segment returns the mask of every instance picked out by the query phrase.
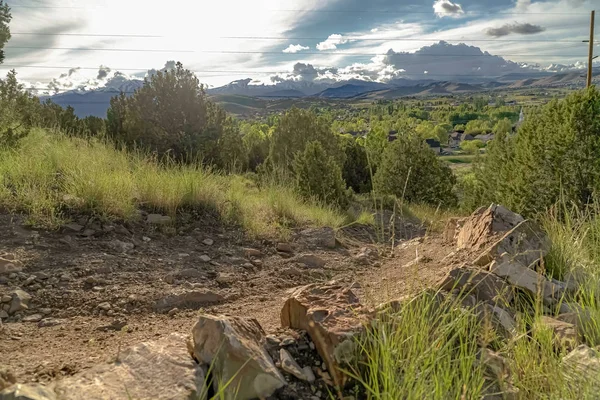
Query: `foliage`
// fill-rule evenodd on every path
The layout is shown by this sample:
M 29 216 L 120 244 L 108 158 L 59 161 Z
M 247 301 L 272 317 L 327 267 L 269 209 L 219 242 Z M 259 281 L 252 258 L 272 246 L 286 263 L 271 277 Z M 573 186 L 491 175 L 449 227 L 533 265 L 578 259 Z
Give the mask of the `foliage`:
M 336 206 L 342 208 L 346 208 L 348 204 L 348 197 L 345 189 L 345 185 L 340 168 L 332 156 L 329 156 L 319 141 L 313 141 L 306 144 L 304 151 L 297 154 L 294 161 L 294 172 L 298 189 L 300 193 L 304 198 L 311 199 L 316 199 L 324 203 Z
M 595 87 L 573 93 L 564 100 L 555 100 L 529 114 L 515 136 L 500 134 L 488 145 L 487 156 L 474 166 L 478 191 L 466 195 L 475 197 L 471 202 L 485 203 L 495 201 L 529 217 L 545 211 L 560 199 L 583 209 L 587 204 L 594 202 L 600 188 L 600 92 Z
M 406 134 L 399 137 L 386 148 L 384 152 L 382 162 L 374 178 L 374 188 L 382 194 L 391 194 L 410 202 L 449 206 L 456 203 L 456 198 L 452 191 L 455 182 L 455 178 L 450 168 L 431 151 L 428 146 L 417 134 Z
M 217 165 L 224 168 L 246 163 L 242 158 L 241 136 L 235 132 L 236 126 L 220 107 L 209 101 L 203 87 L 199 85 L 199 81 L 191 71 L 184 69 L 181 63 L 177 63 L 175 69 L 167 71 L 160 71 L 145 80 L 144 86 L 135 92 L 130 98 L 123 94 L 112 99 L 107 115 L 107 134 L 112 138 L 130 147 L 140 146 L 154 151 L 161 156 L 168 155 L 177 160 L 190 160 L 198 158 L 208 165 Z M 226 154 L 219 150 L 219 142 L 226 142 L 229 150 L 233 150 L 236 154 Z
M 471 154 L 475 154 L 479 153 L 479 149 L 485 147 L 485 143 L 479 139 L 475 139 L 475 140 L 466 141 L 462 141 L 460 145 L 460 148 L 466 152 Z
M 512 132 L 512 125 L 511 121 L 507 118 L 498 121 L 495 125 L 493 129 L 493 132 L 497 134 L 498 133 L 502 133 L 507 134 Z
M 492 127 L 491 122 L 487 120 L 478 119 L 476 120 L 469 121 L 466 125 L 465 129 L 465 133 L 474 134 L 474 135 L 492 132 Z
M 345 153 L 345 162 L 342 169 L 342 176 L 347 185 L 357 193 L 367 193 L 371 191 L 372 184 L 371 179 L 371 173 L 368 162 L 367 151 L 362 142 L 362 139 L 355 139 L 351 137 L 345 137 L 343 141 L 343 145 Z
M 3 49 L 5 44 L 10 40 L 11 36 L 9 26 L 12 16 L 8 4 L 5 4 L 3 0 L 0 0 L 0 65 L 4 60 L 4 53 Z
M 330 126 L 325 118 L 317 117 L 314 112 L 293 107 L 282 117 L 275 129 L 272 136 L 269 157 L 275 166 L 285 169 L 289 169 L 293 167 L 293 162 L 297 154 L 304 151 L 307 144 L 312 141 L 317 141 L 321 143 L 323 149 L 328 156 L 332 156 L 340 166 L 343 162 L 343 153 L 340 147 L 338 137 L 331 130 Z
M 241 127 L 242 138 L 247 154 L 248 164 L 249 170 L 256 172 L 258 167 L 266 161 L 269 153 L 270 139 L 272 132 L 271 128 L 266 124 L 257 124 L 243 123 Z

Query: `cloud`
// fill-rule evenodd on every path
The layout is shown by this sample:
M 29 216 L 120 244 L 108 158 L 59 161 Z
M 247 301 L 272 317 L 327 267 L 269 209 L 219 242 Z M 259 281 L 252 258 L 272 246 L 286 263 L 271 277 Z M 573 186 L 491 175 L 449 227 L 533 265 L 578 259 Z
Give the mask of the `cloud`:
M 378 30 L 378 28 L 374 28 L 369 31 L 372 33 L 376 33 Z
M 529 7 L 531 4 L 531 0 L 517 0 L 515 6 L 518 11 L 527 11 Z
M 111 71 L 111 70 L 109 67 L 101 65 L 99 68 L 98 73 L 96 79 L 99 80 L 105 79 Z
M 299 44 L 296 45 L 290 44 L 287 48 L 283 50 L 283 53 L 296 53 L 303 50 L 307 50 L 311 47 L 305 46 L 303 46 Z
M 496 28 L 489 28 L 485 30 L 485 34 L 489 36 L 495 37 L 499 37 L 506 36 L 512 33 L 516 34 L 527 35 L 535 34 L 543 32 L 545 28 L 539 25 L 535 25 L 528 23 L 513 23 L 511 24 L 506 24 Z
M 333 50 L 337 49 L 337 45 L 344 44 L 348 42 L 348 40 L 343 38 L 343 36 L 339 34 L 331 34 L 325 41 L 318 43 L 316 47 L 319 51 L 328 50 Z
M 455 18 L 459 17 L 464 14 L 464 12 L 461 5 L 457 3 L 453 3 L 448 0 L 436 0 L 433 5 L 434 12 L 438 18 L 451 17 Z
M 176 61 L 172 60 L 166 62 L 163 68 L 159 70 L 153 69 L 148 70 L 145 77 L 149 78 L 156 74 L 159 71 L 165 72 L 166 71 L 174 70 L 176 67 Z

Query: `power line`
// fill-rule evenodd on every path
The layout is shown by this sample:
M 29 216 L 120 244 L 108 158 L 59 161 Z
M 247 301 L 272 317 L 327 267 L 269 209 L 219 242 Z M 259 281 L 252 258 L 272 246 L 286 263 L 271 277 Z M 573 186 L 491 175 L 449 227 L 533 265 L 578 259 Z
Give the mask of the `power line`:
M 337 51 L 306 52 L 296 53 L 285 53 L 281 51 L 248 51 L 226 50 L 178 50 L 156 49 L 136 49 L 114 48 L 88 48 L 66 47 L 46 47 L 24 46 L 6 46 L 5 50 L 15 49 L 61 50 L 78 51 L 97 51 L 120 52 L 139 52 L 180 53 L 226 54 L 266 54 L 289 55 L 297 57 L 300 55 L 326 55 L 365 56 L 385 56 L 389 53 L 360 53 Z M 454 57 L 458 58 L 481 57 L 490 57 L 494 55 L 484 54 L 459 55 L 455 54 L 430 54 L 393 52 L 393 55 L 406 55 L 422 57 Z M 581 54 L 573 55 L 567 55 L 563 54 L 555 55 L 535 55 L 529 54 L 502 54 L 501 57 L 514 57 L 523 56 L 540 58 L 541 57 L 559 57 L 563 58 L 570 57 L 581 57 Z
M 81 33 L 48 33 L 26 32 L 11 32 L 11 36 L 17 35 L 40 36 L 73 36 L 96 37 L 120 37 L 143 38 L 162 38 L 165 36 L 153 35 L 126 34 L 103 34 Z

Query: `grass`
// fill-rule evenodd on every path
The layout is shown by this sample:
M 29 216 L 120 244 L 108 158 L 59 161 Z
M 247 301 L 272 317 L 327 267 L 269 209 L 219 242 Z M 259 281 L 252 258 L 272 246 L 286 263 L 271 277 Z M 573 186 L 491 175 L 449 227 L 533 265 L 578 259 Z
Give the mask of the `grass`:
M 441 156 L 438 158 L 449 163 L 454 164 L 471 164 L 473 161 L 477 156 L 478 155 L 449 155 L 445 156 Z
M 254 182 L 241 176 L 217 174 L 196 165 L 160 164 L 143 153 L 132 154 L 98 141 L 72 138 L 38 129 L 24 138 L 17 149 L 0 149 L 0 206 L 12 212 L 20 212 L 27 215 L 30 224 L 48 228 L 56 228 L 78 213 L 88 213 L 105 220 L 138 220 L 140 208 L 173 216 L 184 210 L 217 217 L 224 223 L 240 225 L 248 235 L 259 237 L 287 236 L 292 226 L 329 226 L 336 228 L 348 222 L 349 216 L 330 207 L 302 200 L 291 188 L 275 184 L 264 185 L 259 188 Z

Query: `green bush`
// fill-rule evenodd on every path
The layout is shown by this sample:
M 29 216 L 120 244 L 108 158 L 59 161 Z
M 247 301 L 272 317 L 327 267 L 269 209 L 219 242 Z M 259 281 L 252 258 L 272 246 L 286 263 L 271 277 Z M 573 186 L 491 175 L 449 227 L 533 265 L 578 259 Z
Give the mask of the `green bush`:
M 357 193 L 367 193 L 371 191 L 372 185 L 367 154 L 367 151 L 360 139 L 358 140 L 351 137 L 348 138 L 344 138 L 345 163 L 342 169 L 342 176 L 347 185 Z
M 485 147 L 485 143 L 478 139 L 474 139 L 476 140 L 466 141 L 462 141 L 460 145 L 460 148 L 465 151 L 471 154 L 475 154 L 479 153 L 479 149 Z
M 301 195 L 308 199 L 316 199 L 326 204 L 344 208 L 348 207 L 348 197 L 345 188 L 345 184 L 339 167 L 333 157 L 328 155 L 320 142 L 312 141 L 307 144 L 303 152 L 297 154 L 294 160 L 294 172 L 298 189 Z
M 595 199 L 600 188 L 600 93 L 595 87 L 573 93 L 564 100 L 556 100 L 531 112 L 513 137 L 501 132 L 489 145 L 486 154 L 474 167 L 478 189 L 465 195 L 470 198 L 468 202 L 484 204 L 494 201 L 502 204 L 515 211 L 530 217 L 544 211 L 561 200 L 583 209 Z
M 431 151 L 427 144 L 414 133 L 400 136 L 386 148 L 383 154 L 382 162 L 374 178 L 374 188 L 382 194 L 390 194 L 400 197 L 409 202 L 449 206 L 456 204 L 456 197 L 452 190 L 456 180 L 450 168 Z

